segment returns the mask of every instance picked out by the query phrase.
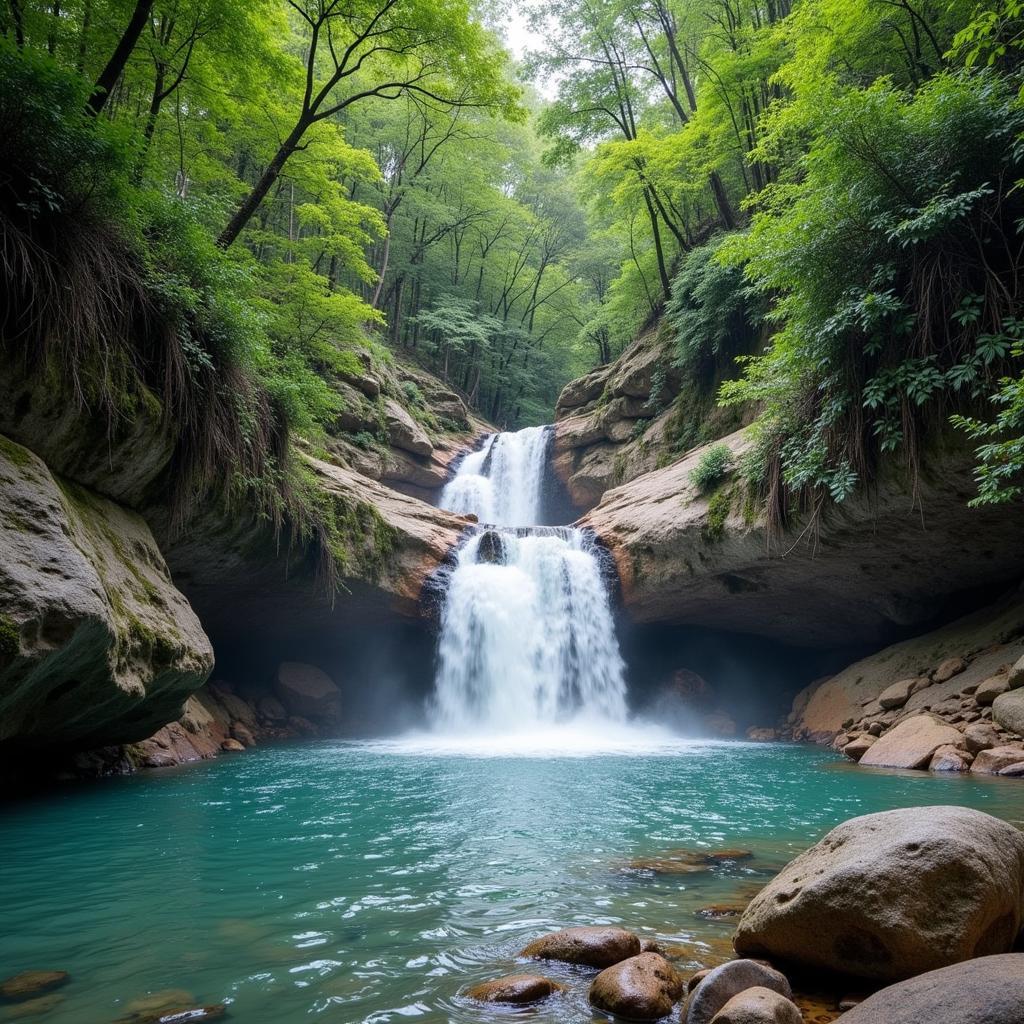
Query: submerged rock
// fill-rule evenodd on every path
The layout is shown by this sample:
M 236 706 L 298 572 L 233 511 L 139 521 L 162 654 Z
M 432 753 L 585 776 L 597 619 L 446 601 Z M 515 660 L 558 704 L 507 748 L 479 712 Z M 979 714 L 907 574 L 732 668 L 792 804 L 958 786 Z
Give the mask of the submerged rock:
M 222 1019 L 228 1012 L 225 1004 L 204 1005 L 168 1007 L 151 1010 L 140 1010 L 125 1015 L 117 1019 L 113 1024 L 205 1024 L 205 1022 Z
M 802 1024 L 803 1020 L 800 1010 L 790 999 L 771 989 L 760 986 L 754 986 L 743 991 L 730 999 L 712 1019 L 712 1024 Z
M 639 938 L 633 933 L 621 928 L 612 926 L 582 926 L 565 929 L 536 939 L 523 949 L 519 956 L 530 958 L 557 960 L 575 964 L 606 968 L 641 953 Z
M 481 1002 L 511 1004 L 528 1004 L 543 1000 L 564 989 L 564 986 L 540 975 L 525 973 L 521 973 L 478 984 L 470 988 L 466 994 L 470 999 Z
M 27 1019 L 45 1015 L 50 1013 L 65 1000 L 65 996 L 61 993 L 54 992 L 32 998 L 12 1004 L 3 1010 L 3 1017 L 12 1020 Z
M 683 977 L 662 956 L 652 952 L 645 952 L 625 960 L 602 971 L 592 983 L 589 994 L 589 1002 L 599 1009 L 630 1020 L 646 1021 L 657 1020 L 667 1015 L 684 992 Z
M 977 956 L 1010 950 L 1024 918 L 1024 836 L 1016 828 L 985 813 L 961 807 L 938 806 L 897 810 L 862 816 L 841 824 L 790 864 L 756 896 L 740 920 L 733 944 L 741 955 L 770 957 L 812 969 L 823 969 L 877 980 L 897 980 Z
M 0 996 L 9 1000 L 18 1000 L 27 999 L 58 987 L 66 983 L 70 978 L 69 972 L 56 970 L 29 970 L 10 977 L 0 983 Z
M 734 996 L 754 987 L 760 987 L 771 991 L 787 999 L 792 995 L 790 984 L 784 975 L 762 963 L 749 959 L 739 959 L 723 964 L 707 973 L 691 991 L 680 1017 L 681 1024 L 709 1024 Z
M 844 1024 L 1005 1024 L 1020 1024 L 1024 1019 L 1024 953 L 983 957 L 925 973 L 885 988 L 864 1000 L 842 1017 Z

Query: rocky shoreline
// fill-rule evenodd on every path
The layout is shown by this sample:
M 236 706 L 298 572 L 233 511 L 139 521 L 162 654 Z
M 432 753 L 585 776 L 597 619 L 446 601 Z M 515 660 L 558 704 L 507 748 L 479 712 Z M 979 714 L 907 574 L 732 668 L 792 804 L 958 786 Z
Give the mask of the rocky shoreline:
M 577 969 L 570 984 L 530 970 L 468 987 L 462 995 L 468 1003 L 520 1006 L 559 998 L 574 986 L 586 986 L 590 1006 L 617 1019 L 641 1021 L 676 1019 L 682 1024 L 795 1024 L 841 1020 L 854 1024 L 920 1024 L 928 1019 L 946 1024 L 1019 1024 L 1024 1018 L 1024 835 L 1016 827 L 982 812 L 950 805 L 881 812 L 852 819 L 837 827 L 784 868 L 743 910 L 732 942 L 737 958 L 687 976 L 674 965 L 672 951 L 619 926 L 578 926 L 540 936 L 520 951 L 520 962 L 561 962 Z

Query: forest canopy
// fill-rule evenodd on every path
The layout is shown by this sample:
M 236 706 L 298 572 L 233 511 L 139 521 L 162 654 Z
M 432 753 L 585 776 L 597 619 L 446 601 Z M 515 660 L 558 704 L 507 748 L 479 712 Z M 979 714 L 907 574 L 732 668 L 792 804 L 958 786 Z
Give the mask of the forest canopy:
M 299 515 L 286 465 L 290 434 L 314 438 L 340 411 L 333 376 L 400 355 L 435 372 L 499 427 L 548 422 L 561 386 L 615 356 L 641 331 L 661 321 L 694 388 L 724 382 L 719 399 L 758 410 L 757 445 L 743 470 L 780 522 L 791 508 L 842 500 L 893 457 L 916 467 L 931 438 L 954 428 L 978 448 L 979 501 L 1019 499 L 1024 462 L 1024 333 L 1019 307 L 1022 3 L 947 0 L 523 0 L 535 44 L 519 63 L 507 51 L 499 12 L 466 0 L 3 0 L 0 10 L 0 213 L 6 305 L 3 342 L 67 375 L 79 400 L 123 417 L 154 397 L 177 425 L 185 504 L 225 475 L 266 493 L 270 515 Z

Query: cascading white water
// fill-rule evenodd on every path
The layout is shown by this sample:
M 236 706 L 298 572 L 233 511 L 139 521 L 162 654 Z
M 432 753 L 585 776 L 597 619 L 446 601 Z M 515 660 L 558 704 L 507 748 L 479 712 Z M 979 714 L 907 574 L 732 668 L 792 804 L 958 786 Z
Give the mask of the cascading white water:
M 441 507 L 462 514 L 475 514 L 481 523 L 514 527 L 536 526 L 540 524 L 542 492 L 551 428 L 543 426 L 526 428 L 517 432 L 489 435 L 481 449 L 466 456 L 459 465 L 456 475 L 444 488 L 440 501 Z
M 476 514 L 484 526 L 464 545 L 449 579 L 442 616 L 437 681 L 431 710 L 435 726 L 445 732 L 519 732 L 549 727 L 576 717 L 616 724 L 626 719 L 624 670 L 597 547 L 585 532 L 574 528 L 538 526 L 550 428 L 530 428 L 516 433 L 492 435 L 480 450 L 465 458 L 441 498 L 442 505 L 454 511 Z

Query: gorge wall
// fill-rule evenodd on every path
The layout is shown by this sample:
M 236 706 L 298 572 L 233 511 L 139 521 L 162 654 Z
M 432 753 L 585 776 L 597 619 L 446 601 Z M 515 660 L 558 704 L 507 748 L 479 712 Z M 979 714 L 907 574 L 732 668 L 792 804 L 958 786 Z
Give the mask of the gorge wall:
M 334 529 L 331 552 L 340 577 L 335 593 L 326 590 L 308 546 L 278 531 L 243 501 L 208 503 L 178 526 L 165 499 L 167 478 L 174 472 L 173 449 L 158 409 L 144 409 L 110 424 L 11 365 L 0 376 L 0 749 L 14 761 L 31 752 L 62 752 L 137 743 L 162 730 L 149 762 L 165 763 L 161 750 L 177 750 L 177 757 L 207 756 L 232 736 L 233 721 L 252 732 L 302 731 L 309 723 L 287 724 L 290 717 L 257 712 L 258 698 L 278 665 L 318 635 L 337 641 L 324 657 L 378 620 L 418 623 L 420 587 L 460 537 L 467 521 L 425 503 L 446 479 L 448 462 L 488 429 L 451 390 L 415 366 L 374 362 L 367 356 L 363 373 L 333 382 L 344 403 L 333 429 L 317 448 L 300 442 L 295 457 L 305 461 Z M 215 709 L 236 690 L 234 713 L 214 715 L 190 699 L 214 671 L 214 649 L 219 666 L 240 676 L 206 699 Z

